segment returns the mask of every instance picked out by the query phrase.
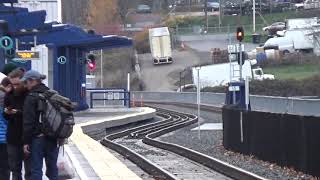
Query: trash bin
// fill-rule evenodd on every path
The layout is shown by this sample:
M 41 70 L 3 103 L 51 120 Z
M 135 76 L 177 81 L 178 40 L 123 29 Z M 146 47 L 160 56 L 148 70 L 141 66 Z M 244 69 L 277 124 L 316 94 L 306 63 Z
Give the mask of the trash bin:
M 259 44 L 261 39 L 261 35 L 259 34 L 252 34 L 252 39 L 254 44 Z

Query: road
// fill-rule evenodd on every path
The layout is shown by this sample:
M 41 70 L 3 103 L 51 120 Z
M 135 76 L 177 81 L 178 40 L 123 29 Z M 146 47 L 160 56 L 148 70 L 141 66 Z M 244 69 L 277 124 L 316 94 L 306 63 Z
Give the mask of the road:
M 139 55 L 139 57 L 141 68 L 142 79 L 146 86 L 146 91 L 173 91 L 179 88 L 176 84 L 179 80 L 179 73 L 185 68 L 195 65 L 199 64 L 201 61 L 197 55 L 191 51 L 173 51 L 173 64 L 153 65 L 152 60 L 151 54 L 143 54 Z
M 227 34 L 217 34 L 215 35 L 191 35 L 179 36 L 178 39 L 183 42 L 188 46 L 193 49 L 200 52 L 208 52 L 213 48 L 227 49 L 227 47 L 229 43 L 229 35 Z M 253 49 L 259 45 L 255 44 L 249 43 L 244 43 L 246 52 L 247 51 L 249 51 Z M 234 36 L 236 34 L 231 34 L 230 37 L 232 36 L 231 41 L 230 39 L 231 44 L 233 44 L 237 43 L 237 42 Z

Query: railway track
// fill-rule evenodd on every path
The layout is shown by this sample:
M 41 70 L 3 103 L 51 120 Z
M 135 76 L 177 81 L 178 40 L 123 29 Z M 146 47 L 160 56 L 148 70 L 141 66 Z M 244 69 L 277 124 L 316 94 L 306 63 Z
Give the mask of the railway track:
M 156 179 L 170 179 L 174 180 L 181 179 L 220 179 L 240 179 L 251 180 L 264 179 L 251 173 L 235 167 L 206 155 L 178 145 L 164 142 L 155 139 L 160 136 L 197 122 L 198 118 L 197 116 L 191 114 L 181 113 L 156 107 L 152 107 L 157 110 L 157 115 L 163 119 L 156 122 L 133 128 L 106 136 L 101 142 L 105 146 L 115 151 L 124 156 L 133 162 Z

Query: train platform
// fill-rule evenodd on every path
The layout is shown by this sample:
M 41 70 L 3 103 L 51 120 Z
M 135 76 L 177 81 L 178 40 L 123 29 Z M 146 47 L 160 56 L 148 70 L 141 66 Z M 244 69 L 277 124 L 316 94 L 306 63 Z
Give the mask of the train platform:
M 107 180 L 137 180 L 142 179 L 134 173 L 125 165 L 112 154 L 102 145 L 90 136 L 96 132 L 101 136 L 101 132 L 104 132 L 106 128 L 114 127 L 145 120 L 152 119 L 155 115 L 155 110 L 150 108 L 134 108 L 126 109 L 122 108 L 112 109 L 106 109 L 98 108 L 96 109 L 91 109 L 87 111 L 80 112 L 75 114 L 76 124 L 72 136 L 70 137 L 68 145 L 65 146 L 65 150 L 76 172 L 76 179 L 86 180 L 87 179 L 94 180 L 98 179 Z

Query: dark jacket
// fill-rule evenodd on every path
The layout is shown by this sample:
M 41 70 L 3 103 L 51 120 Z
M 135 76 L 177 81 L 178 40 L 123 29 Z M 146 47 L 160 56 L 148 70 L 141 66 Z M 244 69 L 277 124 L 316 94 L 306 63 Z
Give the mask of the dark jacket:
M 6 94 L 4 101 L 4 107 L 7 108 L 12 108 L 18 110 L 16 114 L 9 115 L 5 113 L 4 114 L 4 118 L 8 121 L 7 138 L 7 143 L 9 144 L 18 145 L 22 145 L 23 143 L 22 135 L 23 133 L 23 108 L 25 99 L 27 95 L 27 92 L 19 94 L 14 94 L 16 93 L 12 92 L 8 94 Z
M 24 144 L 31 144 L 33 138 L 41 134 L 42 133 L 41 128 L 40 119 L 40 113 L 38 109 L 38 106 L 39 98 L 37 94 L 46 92 L 46 91 L 50 89 L 43 84 L 40 84 L 32 89 L 27 96 L 24 104 L 23 119 L 23 132 Z

